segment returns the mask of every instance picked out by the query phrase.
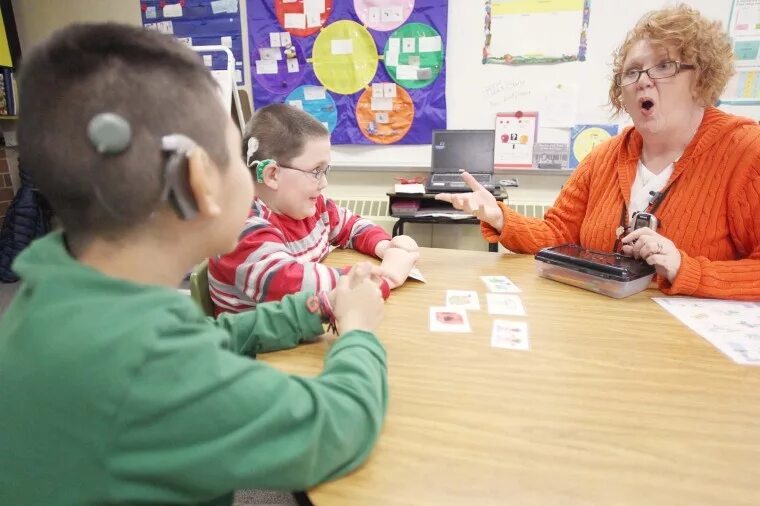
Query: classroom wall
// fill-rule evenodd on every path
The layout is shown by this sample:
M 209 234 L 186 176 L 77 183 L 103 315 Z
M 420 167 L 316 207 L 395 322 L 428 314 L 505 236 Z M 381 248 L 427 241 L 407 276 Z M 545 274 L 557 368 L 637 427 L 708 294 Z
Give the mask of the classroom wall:
M 96 22 L 111 21 L 141 25 L 139 0 L 12 0 L 22 51 L 27 50 L 36 43 L 48 37 L 57 29 L 74 22 Z
M 450 0 L 450 25 L 447 53 L 448 76 L 447 89 L 449 107 L 448 122 L 450 128 L 492 128 L 493 116 L 497 111 L 508 110 L 517 105 L 512 98 L 489 96 L 489 86 L 497 82 L 514 83 L 524 82 L 523 92 L 545 79 L 555 79 L 559 77 L 580 84 L 578 121 L 599 121 L 607 119 L 609 114 L 605 104 L 610 54 L 641 14 L 647 11 L 676 3 L 671 0 L 640 0 L 623 4 L 620 0 L 593 0 L 588 37 L 589 41 L 588 58 L 585 63 L 569 63 L 551 66 L 515 67 L 496 65 L 481 65 L 480 59 L 483 43 L 484 0 Z M 334 149 L 335 170 L 331 173 L 327 195 L 336 198 L 350 198 L 385 199 L 385 193 L 392 188 L 395 176 L 424 176 L 429 165 L 430 146 L 408 146 L 374 147 L 341 146 Z M 59 28 L 71 22 L 94 21 L 117 21 L 137 25 L 141 24 L 138 0 L 12 0 L 23 50 L 27 50 Z M 414 225 L 407 228 L 423 245 L 477 249 L 485 249 L 477 227 Z M 521 187 L 509 190 L 510 200 L 514 202 L 551 203 L 568 176 L 525 171 L 517 176 Z M 708 16 L 726 23 L 732 0 L 686 0 Z M 754 117 L 760 116 L 760 107 L 726 107 L 727 111 Z M 245 0 L 241 0 L 241 18 L 245 19 Z M 246 78 L 251 63 L 245 60 Z M 243 36 L 247 43 L 247 30 L 244 23 Z

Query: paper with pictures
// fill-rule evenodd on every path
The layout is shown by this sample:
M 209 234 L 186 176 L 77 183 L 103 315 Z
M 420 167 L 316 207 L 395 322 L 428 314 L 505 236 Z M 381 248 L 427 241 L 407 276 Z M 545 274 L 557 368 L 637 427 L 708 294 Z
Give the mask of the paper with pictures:
M 393 98 L 387 98 L 383 97 L 377 98 L 373 97 L 371 100 L 371 111 L 393 111 Z
M 394 98 L 397 96 L 397 92 L 396 85 L 395 83 L 384 83 L 383 86 L 383 96 L 389 98 Z
M 380 98 L 384 97 L 384 87 L 383 83 L 373 83 L 372 86 L 372 97 L 375 98 Z
M 403 38 L 402 41 L 402 52 L 405 53 L 412 53 L 416 51 L 416 39 L 414 38 Z
M 305 14 L 301 13 L 284 13 L 284 28 L 289 29 L 289 28 L 296 29 L 306 29 L 306 18 Z
M 162 33 L 172 35 L 174 34 L 173 22 L 171 21 L 164 21 L 162 22 L 158 22 L 156 25 L 157 30 Z
M 734 0 L 729 25 L 729 33 L 732 37 L 751 36 L 760 36 L 760 3 L 756 0 Z
M 350 39 L 333 39 L 331 42 L 331 53 L 334 55 L 347 55 L 353 53 L 353 41 Z
M 408 65 L 398 65 L 396 68 L 396 75 L 397 79 L 402 80 L 418 80 L 418 68 Z
M 486 293 L 488 310 L 489 314 L 505 315 L 522 316 L 526 315 L 525 309 L 519 296 L 510 294 L 492 293 Z
M 371 7 L 368 11 L 368 17 L 369 23 L 376 24 L 376 23 L 380 23 L 381 19 L 381 9 L 378 7 Z
M 235 69 L 235 79 L 236 83 L 239 83 L 243 81 L 243 75 L 242 70 L 238 69 Z
M 517 112 L 513 113 L 497 113 L 496 118 L 494 152 L 494 166 L 498 168 L 521 167 L 528 168 L 532 167 L 533 146 L 536 142 L 537 120 L 537 113 L 528 113 Z
M 282 55 L 281 51 L 279 47 L 274 47 L 270 48 L 259 48 L 259 54 L 261 60 L 273 60 L 278 61 L 282 59 Z
M 489 54 L 496 55 L 559 57 L 566 55 L 575 55 L 579 52 L 581 30 L 584 16 L 584 0 L 535 0 L 529 1 L 493 0 L 491 12 L 491 36 Z
M 210 55 L 206 54 L 208 55 L 203 55 L 203 61 L 205 66 L 212 66 L 213 62 L 213 58 L 212 55 Z
M 654 301 L 737 363 L 745 365 L 760 366 L 760 302 L 748 302 L 705 299 L 686 297 L 677 297 L 673 298 L 653 298 Z
M 321 27 L 321 15 L 318 13 L 306 13 L 306 24 L 307 28 Z
M 299 71 L 299 64 L 298 60 L 294 58 L 289 58 L 291 59 L 287 59 L 287 69 L 289 73 L 295 73 Z
M 318 86 L 307 86 L 303 88 L 304 92 L 304 100 L 324 100 L 326 97 L 326 92 L 324 87 Z
M 453 290 L 447 290 L 446 295 L 446 305 L 449 307 L 456 307 L 468 310 L 480 310 L 480 305 L 477 292 L 475 291 Z
M 418 40 L 419 52 L 435 52 L 440 51 L 442 47 L 441 38 L 440 36 L 434 36 L 432 37 L 420 37 Z
M 232 37 L 230 36 L 221 36 L 220 41 L 221 45 L 231 49 L 232 47 Z
M 163 11 L 163 17 L 167 18 L 180 17 L 183 15 L 182 6 L 179 2 L 174 4 L 168 4 L 164 6 Z
M 429 327 L 432 332 L 447 332 L 466 333 L 471 332 L 466 310 L 460 308 L 446 307 L 430 307 L 429 314 Z
M 546 86 L 542 93 L 541 106 L 541 128 L 571 128 L 577 121 L 577 115 L 579 91 L 579 87 L 575 84 L 563 83 L 557 83 Z
M 520 293 L 523 291 L 513 283 L 510 279 L 505 276 L 481 276 L 481 279 L 489 292 L 496 293 Z
M 415 267 L 414 266 L 409 273 L 408 277 L 417 281 L 419 281 L 426 284 L 426 280 L 424 276 L 419 269 L 420 268 Z
M 388 42 L 388 52 L 394 52 L 398 53 L 400 52 L 401 44 L 401 39 L 397 38 L 390 38 Z
M 272 32 L 269 34 L 270 40 L 270 46 L 274 48 L 275 47 L 281 47 L 282 45 L 281 36 L 280 32 Z
M 389 51 L 386 55 L 385 60 L 385 64 L 390 67 L 394 67 L 398 66 L 399 62 L 399 53 L 396 51 Z
M 145 15 L 146 19 L 155 19 L 157 16 L 156 6 L 149 6 L 147 7 L 146 8 Z
M 288 102 L 289 105 L 297 108 L 303 110 L 303 102 L 300 100 L 292 100 Z
M 527 323 L 519 321 L 499 320 L 494 320 L 492 330 L 491 343 L 492 347 L 516 350 L 529 350 L 530 346 Z
M 325 0 L 303 0 L 304 11 L 307 15 L 312 14 L 317 16 L 325 12 Z
M 280 35 L 280 42 L 282 47 L 286 47 L 292 45 L 291 33 L 287 32 L 281 32 Z
M 258 60 L 255 62 L 256 70 L 257 74 L 265 75 L 278 74 L 277 60 Z

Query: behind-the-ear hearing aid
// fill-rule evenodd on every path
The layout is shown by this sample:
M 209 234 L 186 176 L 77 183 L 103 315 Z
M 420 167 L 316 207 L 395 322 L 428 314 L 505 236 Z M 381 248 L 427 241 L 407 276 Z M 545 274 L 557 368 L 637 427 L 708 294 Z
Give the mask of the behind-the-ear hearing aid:
M 255 171 L 255 177 L 257 182 L 260 183 L 264 182 L 264 171 L 268 165 L 276 165 L 276 161 L 270 159 L 256 160 L 254 155 L 255 155 L 259 147 L 259 142 L 256 137 L 250 136 L 247 142 L 246 159 L 246 164 L 251 170 Z
M 171 134 L 162 137 L 162 151 L 164 166 L 164 186 L 161 197 L 162 201 L 168 201 L 180 218 L 184 220 L 194 219 L 198 212 L 198 207 L 190 186 L 189 177 L 189 155 L 196 146 L 195 142 L 187 136 L 180 134 Z

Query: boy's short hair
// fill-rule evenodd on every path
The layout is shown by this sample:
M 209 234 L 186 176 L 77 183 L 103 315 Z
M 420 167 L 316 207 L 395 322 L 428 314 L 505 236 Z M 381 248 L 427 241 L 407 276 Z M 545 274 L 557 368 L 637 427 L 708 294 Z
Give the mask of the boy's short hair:
M 252 136 L 258 140 L 258 149 L 252 154 L 252 159 L 259 160 L 271 159 L 286 165 L 301 154 L 308 139 L 328 136 L 329 132 L 325 126 L 311 115 L 296 107 L 280 103 L 274 103 L 266 106 L 255 112 L 247 124 L 243 138 L 243 144 L 242 149 L 244 158 L 247 158 L 247 149 L 248 141 Z
M 20 116 L 18 130 L 21 163 L 31 173 L 33 182 L 47 198 L 61 222 L 69 240 L 87 241 L 94 237 L 118 238 L 122 233 L 145 221 L 159 205 L 164 179 L 161 148 L 162 136 L 175 133 L 185 134 L 206 149 L 213 161 L 221 168 L 228 167 L 229 157 L 226 135 L 226 114 L 218 97 L 217 84 L 196 53 L 171 37 L 138 27 L 109 23 L 72 25 L 59 31 L 27 55 L 22 63 L 20 77 Z M 113 112 L 125 118 L 131 126 L 131 144 L 124 152 L 114 155 L 100 155 L 87 136 L 88 123 L 96 115 L 103 112 Z

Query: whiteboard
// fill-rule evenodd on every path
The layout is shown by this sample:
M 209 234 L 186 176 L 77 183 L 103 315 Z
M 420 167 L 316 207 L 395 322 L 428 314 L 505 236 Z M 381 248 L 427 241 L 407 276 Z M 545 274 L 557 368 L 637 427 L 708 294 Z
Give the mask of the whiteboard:
M 485 0 L 449 0 L 449 30 L 446 56 L 447 74 L 448 129 L 494 129 L 495 113 L 528 109 L 541 100 L 540 90 L 560 80 L 577 89 L 575 108 L 576 123 L 610 123 L 629 124 L 627 118 L 613 118 L 607 102 L 613 52 L 640 17 L 648 11 L 674 5 L 679 2 L 658 0 L 592 0 L 588 37 L 587 60 L 583 62 L 528 66 L 486 65 L 481 64 L 484 36 Z M 333 165 L 339 168 L 354 168 L 406 170 L 426 170 L 430 164 L 430 145 L 412 146 L 333 146 Z M 701 11 L 703 15 L 727 24 L 731 8 L 731 0 L 686 0 L 689 4 Z M 569 129 L 539 128 L 538 142 L 569 142 Z M 760 120 L 760 106 L 722 105 L 721 109 Z M 542 108 L 538 108 L 540 125 Z

